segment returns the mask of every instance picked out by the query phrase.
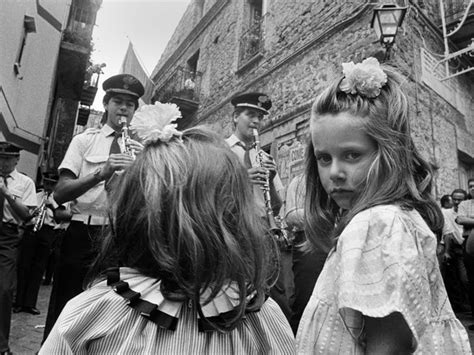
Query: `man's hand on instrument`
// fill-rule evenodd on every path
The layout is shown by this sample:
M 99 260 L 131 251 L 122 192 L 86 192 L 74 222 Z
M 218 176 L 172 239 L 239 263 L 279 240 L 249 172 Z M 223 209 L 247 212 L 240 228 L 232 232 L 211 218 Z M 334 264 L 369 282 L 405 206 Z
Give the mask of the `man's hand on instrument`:
M 249 178 L 252 184 L 258 185 L 264 188 L 266 184 L 266 180 L 269 173 L 269 170 L 266 169 L 262 167 L 253 167 L 249 169 L 248 168 L 248 172 Z
M 128 154 L 124 153 L 119 153 L 117 154 L 111 154 L 103 167 L 102 166 L 101 174 L 104 180 L 108 180 L 112 176 L 115 171 L 123 170 L 130 166 L 135 160 Z
M 132 149 L 135 155 L 136 155 L 140 154 L 143 150 L 144 149 L 144 145 L 137 141 L 132 139 L 129 139 L 127 143 L 129 147 L 129 149 Z
M 276 164 L 272 156 L 267 153 L 263 151 L 261 151 L 262 157 L 262 166 L 269 171 L 270 176 L 269 174 L 270 181 L 274 181 L 273 180 L 276 175 Z

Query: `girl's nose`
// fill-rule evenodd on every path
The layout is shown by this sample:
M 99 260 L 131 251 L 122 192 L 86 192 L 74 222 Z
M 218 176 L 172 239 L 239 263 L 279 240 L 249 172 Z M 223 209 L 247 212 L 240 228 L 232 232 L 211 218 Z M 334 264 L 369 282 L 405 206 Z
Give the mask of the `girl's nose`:
M 345 179 L 346 175 L 342 164 L 340 164 L 337 160 L 333 160 L 330 169 L 330 178 L 332 181 L 336 181 Z

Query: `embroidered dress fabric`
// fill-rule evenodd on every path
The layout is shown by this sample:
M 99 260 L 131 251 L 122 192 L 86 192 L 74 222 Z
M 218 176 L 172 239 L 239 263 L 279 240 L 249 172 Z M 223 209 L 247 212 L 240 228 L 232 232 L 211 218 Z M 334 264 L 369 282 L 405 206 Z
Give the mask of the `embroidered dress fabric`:
M 371 317 L 384 317 L 394 312 L 401 313 L 411 330 L 413 337 L 414 354 L 471 354 L 468 337 L 463 326 L 456 318 L 449 302 L 436 258 L 436 238 L 417 211 L 406 211 L 395 205 L 385 205 L 371 208 L 356 215 L 341 234 L 338 240 L 336 249 L 331 252 L 319 277 L 312 295 L 303 314 L 297 334 L 297 354 L 364 354 L 363 341 L 363 315 Z
M 146 318 L 127 304 L 127 300 L 117 293 L 104 281 L 96 284 L 70 301 L 65 307 L 40 351 L 39 354 L 193 354 L 199 353 L 216 354 L 295 354 L 294 339 L 288 322 L 276 303 L 270 298 L 263 304 L 259 312 L 249 313 L 233 331 L 222 333 L 217 331 L 209 332 L 199 331 L 197 311 L 193 304 L 167 301 L 161 293 L 158 280 L 142 276 L 136 270 L 128 268 L 120 268 L 120 279 L 128 283 L 131 289 L 141 294 L 141 298 L 157 305 L 166 313 L 175 315 L 178 319 L 176 330 L 164 329 Z M 203 313 L 213 314 L 214 303 Z

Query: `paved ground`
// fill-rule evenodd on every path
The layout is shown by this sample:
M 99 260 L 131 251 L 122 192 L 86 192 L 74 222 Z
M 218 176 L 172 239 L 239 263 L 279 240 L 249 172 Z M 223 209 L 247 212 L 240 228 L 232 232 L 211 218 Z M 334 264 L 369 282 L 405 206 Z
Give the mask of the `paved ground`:
M 12 326 L 10 338 L 10 345 L 11 349 L 15 355 L 33 355 L 39 350 L 41 341 L 43 336 L 44 327 L 51 288 L 51 286 L 41 286 L 37 307 L 41 311 L 41 315 L 35 316 L 25 313 L 13 314 L 12 321 Z M 471 324 L 474 324 L 474 320 L 471 319 L 468 313 L 461 313 L 456 315 L 466 327 Z M 468 331 L 468 332 L 472 349 L 474 349 L 474 331 Z
M 10 336 L 10 345 L 11 351 L 15 354 L 30 355 L 34 354 L 39 350 L 43 334 L 46 317 L 49 298 L 52 286 L 41 286 L 37 304 L 37 308 L 41 311 L 41 315 L 33 315 L 26 313 L 17 313 L 12 315 L 12 322 Z

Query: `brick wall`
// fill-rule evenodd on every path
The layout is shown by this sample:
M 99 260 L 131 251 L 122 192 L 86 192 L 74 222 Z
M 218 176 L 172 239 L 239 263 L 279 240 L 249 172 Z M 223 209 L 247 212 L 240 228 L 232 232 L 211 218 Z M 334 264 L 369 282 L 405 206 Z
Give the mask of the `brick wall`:
M 247 90 L 262 90 L 270 95 L 274 104 L 262 134 L 262 144 L 271 146 L 277 157 L 285 145 L 290 146 L 295 140 L 302 140 L 306 133 L 310 106 L 316 96 L 328 82 L 341 75 L 341 62 L 358 61 L 372 55 L 381 55 L 381 48 L 370 25 L 373 7 L 362 1 L 345 1 L 301 0 L 297 1 L 267 0 L 267 12 L 264 18 L 264 52 L 249 65 L 242 67 L 238 59 L 239 41 L 245 28 L 248 1 L 228 1 L 202 32 L 179 53 L 171 67 L 184 64 L 199 48 L 200 52 L 198 68 L 203 74 L 201 87 L 200 106 L 194 123 L 208 123 L 224 136 L 228 136 L 232 131 L 230 98 L 237 92 Z M 436 192 L 439 196 L 459 186 L 458 161 L 458 149 L 474 159 L 474 147 L 472 141 L 474 119 L 471 108 L 471 115 L 464 115 L 453 105 L 440 96 L 421 79 L 420 47 L 425 46 L 430 52 L 443 53 L 443 44 L 440 36 L 426 20 L 426 16 L 432 16 L 435 22 L 436 6 L 428 6 L 423 9 L 412 7 L 406 17 L 393 49 L 390 63 L 398 68 L 407 78 L 404 87 L 410 102 L 414 141 L 424 156 L 439 166 L 436 182 Z M 183 48 L 183 43 L 174 39 L 189 37 L 189 27 L 179 25 L 155 71 L 159 72 L 164 57 L 169 59 L 177 48 Z M 471 76 L 466 75 L 455 79 L 465 95 L 470 95 L 472 109 L 474 89 Z M 194 0 L 180 23 L 192 22 Z M 206 11 L 211 11 L 219 2 L 206 2 Z M 158 84 L 163 76 L 158 75 L 154 79 Z M 474 175 L 472 161 L 468 173 Z M 279 164 L 286 169 L 288 164 Z

